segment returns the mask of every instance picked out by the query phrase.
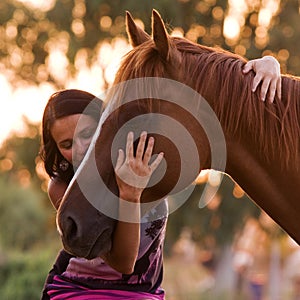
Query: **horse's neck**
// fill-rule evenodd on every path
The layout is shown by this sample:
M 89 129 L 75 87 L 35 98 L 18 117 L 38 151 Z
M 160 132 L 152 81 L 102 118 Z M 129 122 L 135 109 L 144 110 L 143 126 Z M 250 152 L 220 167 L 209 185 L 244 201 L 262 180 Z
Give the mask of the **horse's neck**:
M 256 149 L 255 142 L 248 139 L 243 141 L 231 138 L 227 138 L 227 147 L 228 155 L 226 171 L 244 190 L 256 203 L 291 235 L 300 242 L 300 238 L 299 223 L 294 221 L 298 219 L 300 211 L 300 172 L 293 164 L 286 170 L 281 166 L 279 157 L 275 157 L 268 160 L 264 157 L 262 153 Z
M 268 196 L 268 198 L 284 199 L 287 195 L 285 195 L 284 186 L 278 184 L 279 182 L 283 183 L 283 170 L 278 165 L 280 164 L 278 160 L 275 167 L 274 162 L 271 158 L 268 160 L 253 147 L 254 141 L 246 140 L 248 141 L 233 140 L 227 138 L 227 161 L 226 172 L 243 187 L 247 189 L 249 194 L 260 196 Z

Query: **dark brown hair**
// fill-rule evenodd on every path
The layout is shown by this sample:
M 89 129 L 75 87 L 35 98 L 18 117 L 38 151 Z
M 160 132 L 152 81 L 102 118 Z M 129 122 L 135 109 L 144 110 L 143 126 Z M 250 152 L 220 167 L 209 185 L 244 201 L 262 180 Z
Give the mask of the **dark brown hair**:
M 74 174 L 73 166 L 69 165 L 66 169 L 60 167 L 60 164 L 65 160 L 58 148 L 52 136 L 50 131 L 53 124 L 57 119 L 76 114 L 86 114 L 91 116 L 98 122 L 101 115 L 102 101 L 94 95 L 84 91 L 73 89 L 68 89 L 57 92 L 51 95 L 45 108 L 42 121 L 42 144 L 40 153 L 41 157 L 44 162 L 44 166 L 47 173 L 51 178 L 57 178 L 67 183 L 69 183 Z

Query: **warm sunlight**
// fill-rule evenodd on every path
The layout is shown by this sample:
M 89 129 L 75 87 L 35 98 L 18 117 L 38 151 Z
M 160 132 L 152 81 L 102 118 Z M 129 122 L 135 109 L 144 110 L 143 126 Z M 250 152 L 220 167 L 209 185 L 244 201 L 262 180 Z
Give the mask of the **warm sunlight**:
M 230 41 L 235 41 L 239 37 L 241 29 L 245 23 L 245 17 L 247 13 L 252 12 L 257 10 L 257 3 L 252 1 L 242 0 L 229 0 L 228 3 L 229 6 L 226 18 L 225 16 L 223 33 L 226 39 Z M 278 11 L 280 3 L 280 0 L 265 0 L 267 1 L 262 1 L 261 6 L 258 12 L 258 30 L 256 34 L 259 35 L 256 40 L 257 44 L 261 44 L 263 46 L 267 39 L 267 29 L 269 28 L 272 18 Z
M 226 17 L 224 21 L 224 36 L 229 39 L 232 40 L 234 40 L 239 37 L 240 31 L 240 24 L 237 19 L 233 16 L 230 16 L 230 15 Z
M 27 5 L 28 7 L 33 8 L 37 8 L 43 11 L 47 11 L 51 9 L 52 9 L 56 2 L 56 0 L 49 0 L 45 1 L 37 0 L 18 0 L 18 1 Z
M 236 40 L 239 36 L 241 27 L 243 26 L 245 21 L 244 16 L 248 9 L 248 7 L 244 0 L 229 0 L 228 3 L 229 8 L 228 9 L 228 13 L 224 21 L 224 27 L 223 31 L 225 38 L 232 40 Z
M 31 123 L 39 123 L 42 117 L 42 113 L 48 96 L 55 91 L 50 84 L 46 83 L 40 85 L 36 87 L 32 86 L 21 86 L 14 90 L 10 86 L 8 82 L 4 76 L 0 75 L 0 87 L 1 93 L 0 102 L 2 108 L 0 112 L 0 144 L 6 136 L 12 131 L 22 133 L 23 127 L 24 127 L 23 120 L 24 115 Z

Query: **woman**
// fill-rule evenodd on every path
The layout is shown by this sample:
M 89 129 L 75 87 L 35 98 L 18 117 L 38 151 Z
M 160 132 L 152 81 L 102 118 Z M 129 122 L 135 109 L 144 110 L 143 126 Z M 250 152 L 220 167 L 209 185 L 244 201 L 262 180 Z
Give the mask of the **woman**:
M 62 250 L 52 275 L 64 273 L 55 277 L 50 274 L 45 287 L 44 296 L 46 300 L 46 289 L 52 299 L 64 299 L 68 297 L 75 299 L 83 293 L 91 300 L 94 295 L 96 299 L 114 299 L 112 296 L 137 299 L 141 297 L 149 299 L 164 299 L 164 294 L 160 286 L 161 281 L 162 243 L 164 234 L 167 211 L 165 201 L 156 209 L 164 216 L 157 222 L 129 223 L 118 221 L 113 236 L 112 249 L 103 256 L 92 260 L 88 260 L 81 258 L 73 258 Z M 42 155 L 45 164 L 45 168 L 51 179 L 48 190 L 50 199 L 55 208 L 58 209 L 62 197 L 74 173 L 73 168 L 77 169 L 87 150 L 98 123 L 100 115 L 101 101 L 89 93 L 77 90 L 66 90 L 53 94 L 50 98 L 44 112 L 43 121 L 43 148 Z M 126 214 L 126 201 L 138 204 L 130 212 L 136 219 L 140 220 L 139 202 L 143 189 L 147 184 L 151 176 L 163 158 L 163 153 L 159 154 L 153 162 L 149 164 L 155 139 L 151 136 L 146 144 L 147 133 L 142 131 L 135 155 L 133 153 L 133 135 L 131 131 L 127 136 L 126 154 L 120 149 L 115 168 L 115 172 L 119 191 L 119 214 Z M 126 183 L 140 178 L 141 180 L 135 181 L 135 187 Z M 125 178 L 126 182 L 121 179 Z
M 155 211 L 163 217 L 151 223 L 131 224 L 119 222 L 113 238 L 113 245 L 121 245 L 120 249 L 126 248 L 126 253 L 118 253 L 118 247 L 115 247 L 116 251 L 90 261 L 80 258 L 75 258 L 62 250 L 48 276 L 43 293 L 42 299 L 50 299 L 47 290 L 53 299 L 65 298 L 67 292 L 73 291 L 72 300 L 83 293 L 92 299 L 90 293 L 98 293 L 94 298 L 109 299 L 115 297 L 119 299 L 145 299 L 164 299 L 164 294 L 160 286 L 162 279 L 162 249 L 166 224 L 167 208 L 164 201 L 161 206 Z M 48 192 L 51 201 L 56 209 L 57 209 L 76 168 L 82 159 L 88 147 L 100 117 L 101 101 L 88 93 L 76 90 L 69 90 L 56 93 L 50 98 L 45 110 L 43 120 L 43 146 L 42 157 L 45 164 L 45 168 L 51 179 Z M 162 159 L 162 153 L 155 161 L 150 170 L 148 166 L 154 141 L 150 138 L 148 145 L 145 150 L 146 158 L 142 159 L 145 144 L 146 134 L 142 133 L 136 157 L 133 156 L 132 149 L 133 136 L 129 133 L 126 149 L 126 159 L 124 152 L 120 151 L 115 171 L 121 198 L 131 202 L 138 202 L 143 189 L 129 186 L 119 178 L 130 177 L 128 161 L 132 161 L 136 174 L 145 174 L 147 181 Z M 280 98 L 280 74 L 278 61 L 270 57 L 251 61 L 245 66 L 244 73 L 246 73 L 253 69 L 257 73 L 253 83 L 253 91 L 262 82 L 261 95 L 263 101 L 268 94 L 268 99 L 272 102 L 276 91 Z M 78 123 L 80 128 L 75 129 Z M 77 122 L 83 118 L 83 122 Z

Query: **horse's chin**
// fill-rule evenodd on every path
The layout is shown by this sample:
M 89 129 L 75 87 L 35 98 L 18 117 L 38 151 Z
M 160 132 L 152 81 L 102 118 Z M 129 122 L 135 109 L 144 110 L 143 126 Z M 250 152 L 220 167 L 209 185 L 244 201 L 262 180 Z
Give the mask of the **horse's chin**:
M 101 236 L 99 236 L 96 240 L 92 247 L 90 249 L 88 253 L 85 257 L 85 258 L 90 260 L 100 256 L 103 254 L 105 254 L 110 251 L 111 247 L 111 239 L 106 240 L 105 244 L 104 242 L 103 244 L 103 237 Z
M 77 244 L 76 247 L 71 247 L 66 244 L 63 241 L 64 249 L 73 256 L 85 258 L 90 260 L 105 254 L 110 251 L 111 247 L 111 237 L 110 230 L 106 229 L 108 230 L 103 231 L 95 240 L 93 244 L 92 242 L 89 246 L 80 247 L 79 248 Z

